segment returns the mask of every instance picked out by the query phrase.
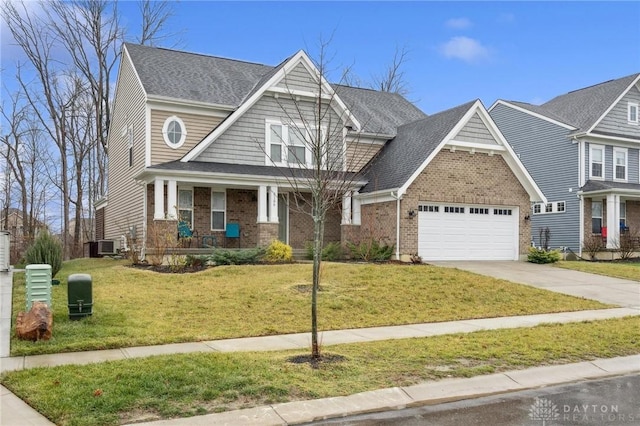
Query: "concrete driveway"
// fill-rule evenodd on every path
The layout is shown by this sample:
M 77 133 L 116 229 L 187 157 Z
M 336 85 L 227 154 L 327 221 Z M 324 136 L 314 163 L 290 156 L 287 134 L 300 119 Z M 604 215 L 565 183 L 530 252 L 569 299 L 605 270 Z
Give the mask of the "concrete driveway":
M 640 309 L 640 282 L 580 272 L 547 265 L 541 265 L 519 261 L 447 261 L 445 262 L 427 262 L 433 265 L 445 267 L 450 267 L 520 283 L 552 291 L 599 301 L 624 307 Z

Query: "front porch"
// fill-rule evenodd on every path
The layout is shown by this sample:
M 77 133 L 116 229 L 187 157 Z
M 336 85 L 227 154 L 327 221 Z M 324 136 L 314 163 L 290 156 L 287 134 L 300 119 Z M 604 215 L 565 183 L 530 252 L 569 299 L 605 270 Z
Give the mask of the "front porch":
M 636 252 L 640 251 L 640 195 L 625 193 L 608 192 L 604 193 L 585 194 L 583 200 L 584 213 L 583 232 L 583 251 L 589 243 L 591 244 L 601 240 L 602 249 L 606 249 L 607 256 L 611 257 L 613 252 L 630 245 Z
M 156 244 L 154 236 L 158 231 L 164 234 L 174 235 L 177 249 L 186 253 L 209 252 L 211 247 L 234 249 L 245 248 L 265 247 L 276 239 L 285 242 L 297 250 L 303 250 L 309 242 L 313 240 L 313 222 L 308 209 L 309 194 L 296 198 L 290 188 L 262 185 L 255 187 L 224 187 L 171 180 L 156 179 L 155 183 L 146 185 L 146 216 L 147 230 L 145 239 L 147 251 L 152 250 Z M 324 238 L 325 243 L 342 241 L 342 219 L 341 206 L 338 206 L 327 215 Z M 178 238 L 178 225 L 182 221 L 193 233 L 192 238 Z

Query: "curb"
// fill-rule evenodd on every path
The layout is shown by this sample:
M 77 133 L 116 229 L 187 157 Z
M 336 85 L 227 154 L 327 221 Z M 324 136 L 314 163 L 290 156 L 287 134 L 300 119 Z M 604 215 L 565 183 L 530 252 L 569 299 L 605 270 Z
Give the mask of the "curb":
M 178 426 L 219 424 L 230 425 L 261 425 L 265 426 L 286 425 L 296 425 L 336 418 L 451 402 L 574 382 L 583 380 L 598 379 L 636 373 L 640 373 L 640 354 L 631 356 L 597 360 L 561 365 L 555 365 L 467 378 L 447 379 L 405 387 L 396 387 L 364 392 L 347 396 L 283 403 L 194 417 L 163 420 L 132 424 L 129 426 Z

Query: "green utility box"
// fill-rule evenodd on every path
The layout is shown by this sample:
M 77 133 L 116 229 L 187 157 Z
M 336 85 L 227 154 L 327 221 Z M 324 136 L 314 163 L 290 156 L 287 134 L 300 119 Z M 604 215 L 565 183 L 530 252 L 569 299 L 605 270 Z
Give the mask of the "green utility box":
M 69 318 L 72 320 L 77 320 L 92 315 L 93 308 L 92 289 L 92 277 L 88 274 L 73 274 L 68 276 L 68 300 Z
M 52 275 L 51 266 L 47 264 L 31 264 L 26 266 L 26 309 L 27 313 L 31 309 L 33 302 L 37 301 L 46 303 L 49 308 L 52 308 L 51 288 L 52 282 Z

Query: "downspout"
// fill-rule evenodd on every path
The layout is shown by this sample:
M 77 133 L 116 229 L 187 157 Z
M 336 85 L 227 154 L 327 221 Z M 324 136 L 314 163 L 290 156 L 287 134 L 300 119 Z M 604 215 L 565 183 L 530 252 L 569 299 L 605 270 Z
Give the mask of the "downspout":
M 396 200 L 396 211 L 397 209 L 396 216 L 396 260 L 400 260 L 400 248 L 399 250 L 400 244 L 400 202 L 402 197 L 399 190 L 395 192 L 391 192 L 390 196 Z

